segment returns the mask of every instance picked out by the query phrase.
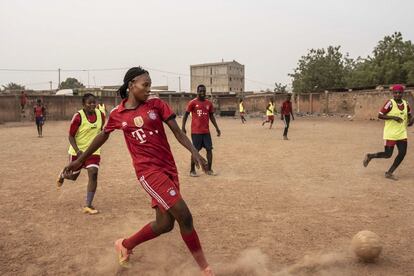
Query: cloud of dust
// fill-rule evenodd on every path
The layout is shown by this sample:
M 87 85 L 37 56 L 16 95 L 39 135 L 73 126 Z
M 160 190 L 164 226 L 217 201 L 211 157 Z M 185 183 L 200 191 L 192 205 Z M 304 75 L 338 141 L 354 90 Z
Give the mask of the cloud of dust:
M 343 266 L 349 259 L 348 253 L 344 252 L 332 253 L 324 253 L 304 256 L 301 260 L 290 266 L 281 268 L 281 267 L 271 263 L 270 258 L 259 249 L 257 248 L 253 248 L 242 251 L 236 261 L 232 263 L 214 265 L 217 275 L 236 276 L 282 276 L 305 275 L 312 273 L 318 272 L 318 275 L 348 275 L 344 266 Z

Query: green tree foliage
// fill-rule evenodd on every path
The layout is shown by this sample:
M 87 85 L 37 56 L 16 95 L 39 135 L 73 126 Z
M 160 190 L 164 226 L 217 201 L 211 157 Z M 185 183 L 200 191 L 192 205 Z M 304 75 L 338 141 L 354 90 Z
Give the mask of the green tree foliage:
M 65 81 L 61 82 L 60 88 L 63 89 L 70 89 L 85 88 L 85 86 L 75 78 L 68 77 Z
M 6 85 L 2 85 L 5 91 L 6 90 L 25 90 L 25 86 L 23 85 L 21 85 L 11 82 Z
M 287 85 L 282 85 L 282 83 L 275 83 L 275 85 L 274 92 L 281 93 L 286 93 L 287 91 Z
M 397 32 L 390 36 L 385 36 L 383 40 L 379 41 L 378 45 L 374 48 L 372 60 L 370 58 L 371 65 L 375 73 L 375 81 L 379 84 L 406 83 L 414 83 L 414 45 L 409 41 L 404 41 L 401 32 Z
M 326 49 L 313 49 L 299 60 L 298 65 L 293 74 L 289 74 L 293 79 L 292 85 L 295 92 L 311 92 L 329 89 L 344 88 L 351 88 L 373 86 L 400 83 L 410 84 L 414 83 L 414 45 L 409 41 L 404 41 L 401 33 L 397 32 L 390 36 L 385 36 L 383 40 L 379 41 L 377 45 L 374 49 L 372 55 L 365 58 L 352 59 L 340 52 L 340 46 L 334 47 L 330 46 Z
M 312 92 L 319 91 L 331 88 L 337 88 L 344 87 L 346 82 L 345 81 L 347 56 L 344 56 L 340 51 L 340 46 L 332 47 L 334 46 L 330 46 L 326 49 L 311 49 L 306 56 L 302 56 L 298 63 L 298 67 L 295 69 L 293 74 L 289 74 L 293 79 L 292 85 L 295 92 Z

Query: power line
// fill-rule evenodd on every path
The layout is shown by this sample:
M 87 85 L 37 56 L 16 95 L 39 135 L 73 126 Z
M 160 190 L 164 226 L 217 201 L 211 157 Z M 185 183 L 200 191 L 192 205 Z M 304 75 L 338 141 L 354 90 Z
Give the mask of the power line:
M 8 69 L 0 68 L 0 71 L 13 72 L 56 72 L 57 70 L 58 69 L 51 70 L 53 69 Z
M 59 71 L 64 72 L 93 72 L 112 71 L 116 71 L 127 70 L 131 67 L 115 67 L 113 68 L 102 68 L 80 69 L 62 69 Z M 0 68 L 0 71 L 5 72 L 56 72 L 59 70 L 57 69 L 24 69 L 4 68 Z M 164 70 L 151 67 L 143 66 L 145 68 L 152 71 L 179 76 L 188 77 L 192 77 L 190 76 L 192 75 L 183 73 Z M 264 82 L 247 78 L 245 78 L 245 80 L 251 82 L 268 86 L 273 86 L 273 84 L 271 84 Z

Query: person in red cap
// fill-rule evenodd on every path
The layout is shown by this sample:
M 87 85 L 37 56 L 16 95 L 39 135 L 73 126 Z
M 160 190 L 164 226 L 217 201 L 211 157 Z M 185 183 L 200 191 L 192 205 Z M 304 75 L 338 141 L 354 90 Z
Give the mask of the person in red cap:
M 364 167 L 367 167 L 370 161 L 375 158 L 385 158 L 387 159 L 391 157 L 393 153 L 394 147 L 396 145 L 398 149 L 398 154 L 393 163 L 387 172 L 385 172 L 385 177 L 393 180 L 397 180 L 393 173 L 401 163 L 406 155 L 407 147 L 407 126 L 411 126 L 414 122 L 408 102 L 402 98 L 404 90 L 404 86 L 400 85 L 395 85 L 391 87 L 393 95 L 393 99 L 388 100 L 379 112 L 378 118 L 386 121 L 385 123 L 383 135 L 385 142 L 384 152 L 370 153 L 366 154 L 363 163 Z

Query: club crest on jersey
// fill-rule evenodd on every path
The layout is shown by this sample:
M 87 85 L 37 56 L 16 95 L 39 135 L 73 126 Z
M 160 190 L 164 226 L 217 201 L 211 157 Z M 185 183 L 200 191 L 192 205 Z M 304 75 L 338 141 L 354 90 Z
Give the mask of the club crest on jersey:
M 142 127 L 144 123 L 144 121 L 142 117 L 140 116 L 138 116 L 134 118 L 134 124 L 138 127 Z
M 170 196 L 175 196 L 177 194 L 175 190 L 173 188 L 169 188 L 171 189 L 168 189 L 168 194 L 169 192 Z
M 156 120 L 157 116 L 157 114 L 155 112 L 151 110 L 148 114 L 149 118 L 153 120 Z

